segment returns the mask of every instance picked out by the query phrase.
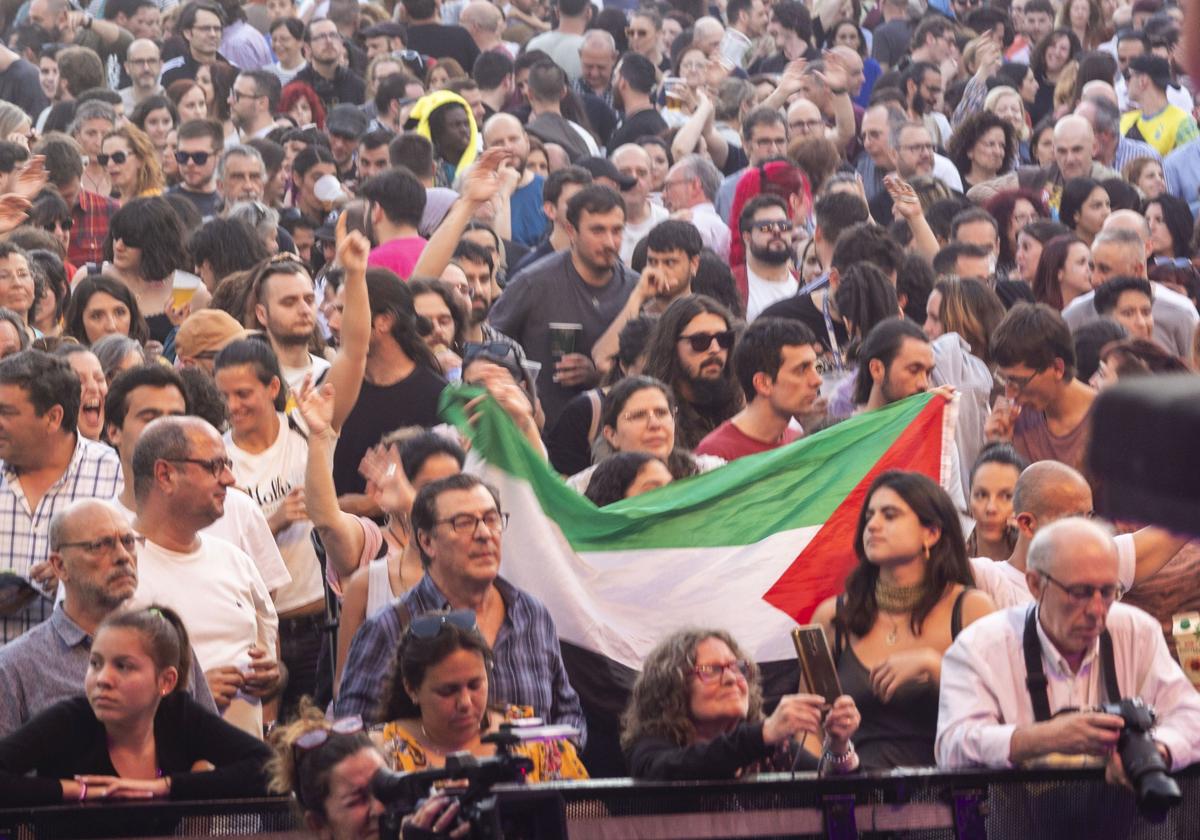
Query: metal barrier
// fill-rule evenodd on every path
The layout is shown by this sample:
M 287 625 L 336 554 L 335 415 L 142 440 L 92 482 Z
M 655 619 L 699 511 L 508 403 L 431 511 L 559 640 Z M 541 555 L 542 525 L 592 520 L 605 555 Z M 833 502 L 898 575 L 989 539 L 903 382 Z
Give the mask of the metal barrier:
M 736 782 L 654 783 L 620 779 L 495 788 L 507 840 L 560 838 L 610 840 L 668 838 L 911 838 L 915 840 L 1073 840 L 1079 838 L 1158 840 L 1200 840 L 1200 765 L 1177 775 L 1185 801 L 1157 825 L 1139 816 L 1130 792 L 1106 784 L 1100 771 L 1070 770 L 938 772 L 932 769 L 820 779 L 811 774 L 774 774 Z M 0 811 L 0 838 L 61 838 L 121 836 L 163 836 L 294 835 L 303 828 L 286 798 L 218 802 L 110 804 Z

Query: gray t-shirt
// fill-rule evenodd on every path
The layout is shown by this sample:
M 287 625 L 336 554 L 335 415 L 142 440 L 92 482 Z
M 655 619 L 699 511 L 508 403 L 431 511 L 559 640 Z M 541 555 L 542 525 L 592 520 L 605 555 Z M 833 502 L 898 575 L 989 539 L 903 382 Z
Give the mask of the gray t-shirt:
M 1193 336 L 1200 321 L 1200 315 L 1188 298 L 1158 283 L 1152 283 L 1154 294 L 1152 313 L 1154 324 L 1153 338 L 1164 348 L 1183 359 L 1191 358 Z M 1089 292 L 1072 301 L 1061 314 L 1073 333 L 1085 324 L 1099 319 L 1094 302 L 1094 292 Z
M 568 400 L 585 388 L 567 388 L 553 381 L 555 361 L 551 354 L 549 322 L 578 323 L 583 329 L 576 335 L 575 352 L 590 355 L 593 346 L 624 306 L 639 277 L 619 261 L 609 282 L 601 288 L 588 285 L 578 273 L 568 250 L 552 254 L 532 264 L 512 278 L 494 305 L 489 317 L 491 325 L 523 346 L 528 358 L 543 365 L 536 384 L 545 414 L 547 428 L 551 427 Z

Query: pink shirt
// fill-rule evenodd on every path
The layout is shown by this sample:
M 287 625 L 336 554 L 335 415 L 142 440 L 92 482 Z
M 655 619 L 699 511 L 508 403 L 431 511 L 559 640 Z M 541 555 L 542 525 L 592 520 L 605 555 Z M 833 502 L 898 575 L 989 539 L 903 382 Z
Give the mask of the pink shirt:
M 407 280 L 411 277 L 413 269 L 426 244 L 426 240 L 419 236 L 396 238 L 373 249 L 369 254 L 368 265 L 372 267 L 379 267 L 389 269 L 397 274 L 402 280 Z

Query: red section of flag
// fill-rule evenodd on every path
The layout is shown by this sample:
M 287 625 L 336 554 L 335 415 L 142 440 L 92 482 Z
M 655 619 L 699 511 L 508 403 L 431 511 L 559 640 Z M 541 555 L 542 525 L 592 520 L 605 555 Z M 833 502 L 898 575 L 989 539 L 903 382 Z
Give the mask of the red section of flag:
M 938 481 L 942 451 L 942 424 L 946 400 L 934 397 L 846 497 L 790 566 L 763 596 L 765 601 L 791 616 L 799 623 L 807 623 L 818 605 L 827 598 L 843 591 L 845 578 L 857 563 L 853 548 L 857 521 L 869 486 L 881 472 L 896 469 L 921 472 Z

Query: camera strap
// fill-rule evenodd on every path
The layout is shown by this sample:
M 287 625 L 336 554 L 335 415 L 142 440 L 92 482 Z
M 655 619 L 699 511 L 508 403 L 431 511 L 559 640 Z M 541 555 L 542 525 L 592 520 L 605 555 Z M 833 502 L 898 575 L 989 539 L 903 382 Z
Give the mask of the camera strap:
M 1034 604 L 1028 609 L 1023 636 L 1023 650 L 1026 669 L 1026 686 L 1030 696 L 1036 722 L 1042 722 L 1052 719 L 1048 694 L 1048 681 L 1044 671 L 1041 647 L 1037 631 L 1037 608 Z M 1112 640 L 1106 628 L 1099 637 L 1100 672 L 1108 702 L 1117 702 L 1121 697 L 1116 672 Z

